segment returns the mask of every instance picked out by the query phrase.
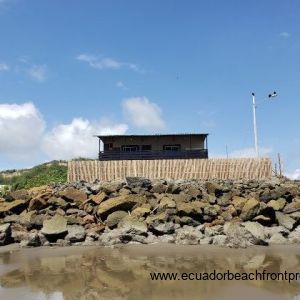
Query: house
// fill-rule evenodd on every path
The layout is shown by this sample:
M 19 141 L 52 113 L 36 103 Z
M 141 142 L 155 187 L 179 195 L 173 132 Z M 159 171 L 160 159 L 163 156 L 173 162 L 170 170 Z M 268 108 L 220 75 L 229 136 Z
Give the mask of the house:
M 190 134 L 166 134 L 144 135 L 98 135 L 99 140 L 99 160 L 138 160 L 169 159 L 208 159 L 207 138 L 208 134 L 192 133 Z M 103 148 L 101 147 L 101 141 L 103 144 Z

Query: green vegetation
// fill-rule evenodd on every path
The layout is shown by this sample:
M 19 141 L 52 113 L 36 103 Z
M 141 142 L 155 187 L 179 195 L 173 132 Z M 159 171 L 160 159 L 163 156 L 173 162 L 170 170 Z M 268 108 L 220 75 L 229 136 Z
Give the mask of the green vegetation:
M 67 166 L 61 164 L 57 162 L 52 163 L 54 164 L 45 164 L 37 166 L 22 172 L 20 175 L 8 176 L 4 176 L 0 174 L 0 185 L 5 185 L 10 186 L 12 190 L 23 189 L 23 188 L 28 189 L 34 187 L 45 185 L 52 183 L 63 183 L 67 181 Z

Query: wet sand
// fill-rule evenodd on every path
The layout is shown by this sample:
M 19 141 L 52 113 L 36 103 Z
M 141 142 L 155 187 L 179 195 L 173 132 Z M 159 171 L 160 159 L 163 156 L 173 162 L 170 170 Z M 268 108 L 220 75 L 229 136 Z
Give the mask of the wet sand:
M 300 272 L 300 246 L 252 247 L 245 249 L 230 249 L 210 245 L 206 246 L 184 246 L 168 244 L 156 244 L 152 245 L 128 245 L 112 248 L 96 247 L 63 247 L 51 248 L 47 247 L 24 249 L 19 249 L 17 244 L 0 248 L 0 299 L 99 299 L 170 299 L 174 300 L 181 299 L 250 299 L 300 299 L 300 282 L 272 281 L 243 281 L 229 280 L 215 281 L 211 280 L 203 281 L 196 280 L 184 281 L 180 280 L 154 281 L 150 279 L 150 272 L 174 272 L 178 273 L 189 272 L 224 272 L 228 270 L 232 272 L 249 272 L 265 270 L 269 272 Z

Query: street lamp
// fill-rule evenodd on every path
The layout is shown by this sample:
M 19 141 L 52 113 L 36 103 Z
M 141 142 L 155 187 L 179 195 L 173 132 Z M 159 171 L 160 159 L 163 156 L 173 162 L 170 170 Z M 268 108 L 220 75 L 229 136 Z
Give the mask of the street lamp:
M 256 99 L 255 94 L 256 93 L 252 92 L 252 96 L 253 110 L 253 118 L 254 136 L 255 148 L 256 156 L 259 157 L 258 141 L 257 130 L 256 113 L 256 109 L 257 105 L 256 104 Z M 268 97 L 269 99 L 277 96 L 277 92 L 275 90 L 274 92 L 269 94 Z

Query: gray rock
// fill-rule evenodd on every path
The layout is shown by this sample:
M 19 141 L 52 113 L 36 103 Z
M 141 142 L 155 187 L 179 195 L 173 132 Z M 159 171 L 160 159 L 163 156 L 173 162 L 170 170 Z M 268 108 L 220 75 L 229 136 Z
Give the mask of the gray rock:
M 175 223 L 169 222 L 165 223 L 155 223 L 151 224 L 150 229 L 153 233 L 160 235 L 165 234 L 170 234 L 174 233 L 175 229 L 174 224 Z
M 282 212 L 276 211 L 275 213 L 277 221 L 278 221 L 279 225 L 283 226 L 288 229 L 291 230 L 292 230 L 296 222 L 295 220 L 287 215 L 283 214 Z
M 271 238 L 274 234 L 279 233 L 284 236 L 288 236 L 290 233 L 290 231 L 284 227 L 282 226 L 275 226 L 271 227 L 264 227 L 264 231 L 266 236 L 266 238 Z
M 223 226 L 221 225 L 217 225 L 215 226 L 211 226 L 211 227 L 209 226 L 205 227 L 205 231 L 204 232 L 206 237 L 212 237 L 212 236 L 224 234 Z
M 70 241 L 71 243 L 84 241 L 86 234 L 84 229 L 85 228 L 80 225 L 68 225 L 67 228 L 68 233 L 65 238 L 65 240 Z
M 43 227 L 41 231 L 45 236 L 56 236 L 65 235 L 67 232 L 67 221 L 64 217 L 59 215 L 55 215 L 54 217 L 48 220 L 44 220 L 43 225 Z
M 107 226 L 112 229 L 115 228 L 124 217 L 128 216 L 128 213 L 124 211 L 116 211 L 112 213 L 107 217 L 106 224 Z
M 288 238 L 291 243 L 295 243 L 300 244 L 300 225 L 297 227 L 296 227 L 294 231 L 289 234 Z
M 148 189 L 149 188 L 151 187 L 151 181 L 149 179 L 141 177 L 126 177 L 126 181 L 128 186 L 131 188 L 135 188 L 139 187 Z
M 9 223 L 5 223 L 0 225 L 0 245 L 4 245 L 8 244 L 11 240 L 11 225 Z
M 282 234 L 280 233 L 276 233 L 271 236 L 271 237 L 268 241 L 268 242 L 270 245 L 275 244 L 286 244 L 288 243 L 288 239 L 284 238 Z
M 256 199 L 252 198 L 250 198 L 244 205 L 241 212 L 240 218 L 244 221 L 250 220 L 254 218 L 257 214 L 260 208 L 260 204 Z
M 264 227 L 260 224 L 257 222 L 246 222 L 241 224 L 244 228 L 252 234 L 256 239 L 261 240 L 265 240 L 266 236 L 265 237 Z
M 193 227 L 189 226 L 183 226 L 183 227 L 178 229 L 176 232 L 175 239 L 175 243 L 177 244 L 192 245 L 196 245 L 200 243 L 201 238 L 203 238 L 203 234 L 200 231 Z
M 227 236 L 225 235 L 216 235 L 212 237 L 212 244 L 214 245 L 223 246 L 227 245 Z

